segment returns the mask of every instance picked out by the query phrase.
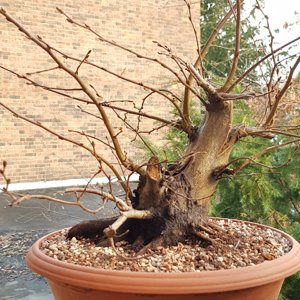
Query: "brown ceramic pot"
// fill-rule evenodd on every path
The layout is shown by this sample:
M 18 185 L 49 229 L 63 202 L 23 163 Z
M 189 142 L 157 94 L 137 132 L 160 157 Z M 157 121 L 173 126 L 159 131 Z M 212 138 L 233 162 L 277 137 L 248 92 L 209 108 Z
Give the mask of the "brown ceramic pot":
M 35 272 L 47 278 L 56 300 L 128 300 L 148 299 L 155 300 L 187 300 L 191 299 L 220 300 L 277 300 L 284 279 L 300 270 L 300 244 L 290 236 L 282 232 L 285 237 L 291 241 L 292 250 L 280 258 L 253 266 L 228 270 L 178 273 L 155 273 L 120 271 L 112 271 L 80 266 L 59 261 L 49 257 L 42 253 L 39 248 L 41 243 L 54 233 L 45 236 L 37 241 L 31 248 L 26 258 L 28 266 Z

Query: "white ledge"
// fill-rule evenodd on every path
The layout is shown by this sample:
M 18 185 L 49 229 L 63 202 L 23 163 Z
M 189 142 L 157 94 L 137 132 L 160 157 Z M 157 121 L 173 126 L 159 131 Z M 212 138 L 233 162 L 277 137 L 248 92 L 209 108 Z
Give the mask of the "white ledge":
M 100 184 L 106 184 L 109 182 L 108 178 L 104 177 L 100 177 L 102 178 L 95 178 L 91 180 L 91 182 L 89 178 L 71 179 L 64 180 L 42 181 L 31 182 L 17 183 L 13 183 L 9 184 L 9 186 L 8 190 L 11 191 L 32 190 L 39 189 L 57 188 L 60 187 L 81 186 L 85 186 L 89 181 L 91 185 Z M 130 181 L 137 181 L 139 177 L 139 175 L 138 174 L 134 174 L 130 177 Z M 0 193 L 2 192 L 2 188 L 6 187 L 5 186 L 4 184 L 0 185 Z M 115 177 L 111 179 L 111 182 L 117 182 L 117 179 Z

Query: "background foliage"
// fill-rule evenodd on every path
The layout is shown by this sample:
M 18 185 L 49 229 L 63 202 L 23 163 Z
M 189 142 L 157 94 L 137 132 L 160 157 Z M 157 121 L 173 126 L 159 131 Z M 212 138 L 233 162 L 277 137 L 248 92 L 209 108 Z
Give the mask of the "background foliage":
M 258 161 L 259 165 L 254 163 L 243 169 L 234 176 L 221 179 L 210 210 L 210 215 L 228 218 L 234 218 L 266 224 L 280 229 L 290 234 L 300 242 L 300 153 L 299 148 L 291 145 L 263 155 Z M 234 47 L 235 24 L 233 20 L 224 27 L 204 61 L 204 67 L 208 75 L 215 81 L 222 83 L 229 69 Z M 254 63 L 261 53 L 255 49 L 253 41 L 259 41 L 259 30 L 251 24 L 250 19 L 255 17 L 254 11 L 244 12 L 244 19 L 242 28 L 241 53 L 239 65 L 244 70 Z M 166 144 L 162 147 L 157 147 L 149 141 L 152 149 L 161 160 L 171 162 L 181 157 L 188 143 L 185 133 L 179 131 L 175 128 L 171 128 L 166 134 Z M 201 10 L 201 44 L 205 43 L 218 21 L 218 17 L 222 16 L 229 2 L 225 0 L 203 0 Z M 250 157 L 272 145 L 275 141 L 248 137 L 236 144 L 229 160 L 241 157 Z M 235 113 L 234 120 L 235 124 L 243 123 L 254 127 L 255 121 L 252 116 L 256 113 L 249 103 L 241 101 L 235 103 L 234 109 Z M 300 291 L 300 272 L 286 280 L 280 298 L 294 300 L 299 299 Z M 293 124 L 300 119 L 300 108 L 292 115 L 287 111 L 281 111 L 280 120 L 277 120 L 278 126 L 282 125 Z M 196 124 L 201 118 L 201 111 L 194 108 L 192 117 Z M 278 137 L 276 141 L 285 142 L 284 136 Z M 254 73 L 252 80 L 256 81 L 258 75 Z M 294 133 L 300 135 L 300 131 Z

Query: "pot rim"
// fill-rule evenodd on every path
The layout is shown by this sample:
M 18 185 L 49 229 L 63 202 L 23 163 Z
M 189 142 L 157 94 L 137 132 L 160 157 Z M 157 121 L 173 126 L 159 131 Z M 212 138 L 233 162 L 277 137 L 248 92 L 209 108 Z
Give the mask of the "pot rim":
M 194 272 L 172 273 L 163 273 L 141 272 L 109 270 L 77 265 L 60 261 L 50 257 L 43 253 L 39 248 L 42 242 L 51 236 L 61 231 L 59 230 L 46 235 L 36 241 L 30 249 L 26 257 L 27 265 L 35 272 L 45 277 L 51 281 L 59 281 L 66 284 L 88 289 L 92 289 L 108 291 L 115 291 L 127 293 L 158 294 L 187 294 L 220 292 L 236 290 L 258 286 L 282 280 L 300 270 L 300 245 L 293 237 L 282 231 L 269 226 L 241 220 L 220 218 L 214 218 L 217 219 L 230 220 L 234 222 L 240 222 L 266 228 L 280 233 L 290 241 L 292 247 L 290 251 L 279 258 L 252 266 L 242 267 L 234 269 Z

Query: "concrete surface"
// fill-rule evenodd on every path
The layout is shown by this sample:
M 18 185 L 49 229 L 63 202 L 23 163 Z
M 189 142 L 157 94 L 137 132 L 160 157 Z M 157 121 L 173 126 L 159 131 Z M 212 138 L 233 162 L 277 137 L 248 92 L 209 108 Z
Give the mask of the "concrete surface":
M 9 207 L 2 192 L 0 195 L 0 300 L 52 300 L 53 298 L 45 279 L 33 273 L 27 268 L 24 258 L 29 248 L 35 240 L 49 232 L 71 226 L 83 220 L 94 218 L 99 218 L 104 216 L 108 217 L 118 213 L 113 203 L 107 203 L 106 207 L 95 216 L 84 212 L 78 207 L 54 204 L 45 200 L 40 200 L 28 201 L 19 207 Z M 46 190 L 32 190 L 27 192 L 31 194 L 44 194 L 70 200 L 70 196 L 63 195 L 59 189 L 48 189 Z M 89 208 L 95 207 L 103 202 L 93 196 L 87 196 L 84 201 Z M 116 196 L 120 191 L 115 187 Z

